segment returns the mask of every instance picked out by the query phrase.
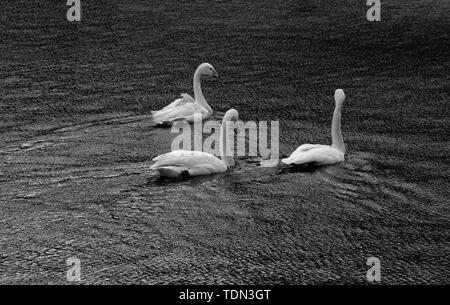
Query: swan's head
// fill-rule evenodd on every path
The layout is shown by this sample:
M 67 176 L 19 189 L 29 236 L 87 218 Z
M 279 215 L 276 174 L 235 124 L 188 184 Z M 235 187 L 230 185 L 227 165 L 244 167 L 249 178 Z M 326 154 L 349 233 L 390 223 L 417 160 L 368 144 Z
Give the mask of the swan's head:
M 345 99 L 345 94 L 343 90 L 342 89 L 338 89 L 335 91 L 334 98 L 337 106 L 338 105 L 342 105 Z
M 217 78 L 219 78 L 219 75 L 212 65 L 208 63 L 203 63 L 198 67 L 197 72 L 198 74 L 202 76 L 209 76 Z
M 223 118 L 223 121 L 228 121 L 237 122 L 239 120 L 239 116 L 237 110 L 233 109 L 229 109 L 225 114 Z

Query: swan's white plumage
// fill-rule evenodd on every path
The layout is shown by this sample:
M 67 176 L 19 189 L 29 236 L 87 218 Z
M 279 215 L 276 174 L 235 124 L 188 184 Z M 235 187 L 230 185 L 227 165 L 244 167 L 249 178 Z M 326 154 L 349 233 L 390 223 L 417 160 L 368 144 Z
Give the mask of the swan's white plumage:
M 313 163 L 319 165 L 325 165 L 334 164 L 345 160 L 344 153 L 331 146 L 327 145 L 308 144 L 304 144 L 297 148 L 288 158 L 282 159 L 282 163 L 290 165 L 299 165 Z
M 287 158 L 281 159 L 282 163 L 289 165 L 316 164 L 319 165 L 328 165 L 337 163 L 345 160 L 345 146 L 342 138 L 342 134 L 340 129 L 341 111 L 342 104 L 345 99 L 345 95 L 342 89 L 338 89 L 335 93 L 335 98 L 336 104 L 335 111 L 333 115 L 332 130 L 332 145 L 308 144 L 304 144 L 300 146 Z
M 177 177 L 184 171 L 188 171 L 190 176 L 201 175 L 208 175 L 213 173 L 224 172 L 227 170 L 227 166 L 218 158 L 206 152 L 194 151 L 177 150 L 158 156 L 152 160 L 157 162 L 151 166 L 151 169 L 156 169 L 161 175 L 168 176 L 165 174 L 168 170 L 179 174 L 171 177 Z
M 161 110 L 153 113 L 153 118 L 154 122 L 162 124 L 172 122 L 178 120 L 183 120 L 188 122 L 192 122 L 204 119 L 209 116 L 209 112 L 199 104 L 191 102 L 179 102 L 176 106 L 170 107 L 167 106 Z
M 199 66 L 195 72 L 193 80 L 194 98 L 187 94 L 182 94 L 180 98 L 171 103 L 160 110 L 151 112 L 153 117 L 153 121 L 158 124 L 166 124 L 181 120 L 191 122 L 203 120 L 209 117 L 213 112 L 213 111 L 206 101 L 203 95 L 200 82 L 202 76 L 208 76 L 219 77 L 216 71 L 209 63 L 204 63 Z
M 150 168 L 158 171 L 161 176 L 170 177 L 181 177 L 186 171 L 191 176 L 206 175 L 223 172 L 227 170 L 228 166 L 226 162 L 230 157 L 232 160 L 232 156 L 228 156 L 222 152 L 222 157 L 225 161 L 218 158 L 212 154 L 200 151 L 175 150 L 158 156 L 152 160 L 156 162 Z M 236 121 L 238 117 L 237 110 L 231 109 L 225 113 L 222 123 L 221 130 L 221 143 L 223 143 L 227 136 L 223 135 L 228 133 L 224 131 L 229 127 L 225 123 L 230 120 Z M 232 142 L 226 142 L 227 145 L 231 145 Z
M 194 103 L 196 101 L 188 94 L 181 94 L 181 97 L 170 104 L 158 111 L 151 111 L 152 114 L 155 115 L 162 112 L 163 111 L 177 107 L 190 103 Z

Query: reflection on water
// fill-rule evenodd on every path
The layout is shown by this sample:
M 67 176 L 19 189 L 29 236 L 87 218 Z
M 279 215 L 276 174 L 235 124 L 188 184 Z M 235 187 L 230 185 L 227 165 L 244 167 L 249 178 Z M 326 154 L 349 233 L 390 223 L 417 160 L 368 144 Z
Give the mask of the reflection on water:
M 362 281 L 367 257 L 380 256 L 393 282 L 413 276 L 416 281 L 419 275 L 429 281 L 439 277 L 439 269 L 445 248 L 443 241 L 448 237 L 448 206 L 445 195 L 425 184 L 407 180 L 392 162 L 375 153 L 349 149 L 345 162 L 330 166 L 287 167 L 280 164 L 274 167 L 260 166 L 264 161 L 257 157 L 237 157 L 235 166 L 225 173 L 181 179 L 161 179 L 150 167 L 153 157 L 169 151 L 172 137 L 168 128 L 154 127 L 149 116 L 136 117 L 123 115 L 105 120 L 62 126 L 42 133 L 34 139 L 10 144 L 2 150 L 10 172 L 5 180 L 6 193 L 13 207 L 24 206 L 30 217 L 17 217 L 18 222 L 59 222 L 61 231 L 72 218 L 64 216 L 54 217 L 47 210 L 54 209 L 63 216 L 67 211 L 88 219 L 80 228 L 78 222 L 74 231 L 99 232 L 89 240 L 93 243 L 103 242 L 106 231 L 111 236 L 110 243 L 117 243 L 117 235 L 132 241 L 123 252 L 126 257 L 139 250 L 146 259 L 152 246 L 159 249 L 152 252 L 156 260 L 168 255 L 172 258 L 170 268 L 178 269 L 180 264 L 193 264 L 199 271 L 199 279 L 191 281 L 198 284 L 211 278 L 210 270 L 221 270 L 221 274 L 229 274 L 225 282 L 298 283 L 320 281 L 324 278 L 339 280 L 343 275 L 352 282 Z M 171 272 L 156 278 L 155 283 L 160 283 L 166 276 L 171 282 L 186 278 L 186 274 Z M 410 256 L 420 272 L 408 271 Z M 148 234 L 150 241 L 142 244 L 141 239 Z M 156 262 L 139 259 L 153 266 Z M 121 250 L 112 247 L 111 254 Z
M 388 17 L 374 29 L 362 18 L 342 18 L 342 13 L 359 14 L 362 8 L 347 0 L 338 6 L 321 5 L 304 8 L 303 1 L 261 1 L 250 9 L 247 1 L 184 1 L 183 10 L 175 0 L 159 9 L 149 1 L 120 6 L 120 15 L 101 1 L 89 1 L 91 19 L 71 27 L 51 1 L 41 1 L 30 10 L 17 10 L 17 4 L 31 1 L 9 1 L 1 8 L 8 21 L 2 40 L 2 82 L 0 150 L 2 165 L 0 172 L 0 228 L 2 249 L 0 267 L 8 266 L 0 277 L 6 283 L 62 283 L 61 269 L 66 267 L 61 257 L 82 256 L 86 283 L 167 283 L 220 284 L 366 283 L 366 258 L 373 256 L 381 258 L 383 283 L 446 283 L 450 219 L 448 183 L 448 59 L 445 42 L 449 38 L 447 1 L 435 1 L 429 9 L 417 1 L 394 1 Z M 150 168 L 152 158 L 170 150 L 172 136 L 169 128 L 154 127 L 149 111 L 164 107 L 175 99 L 178 91 L 191 93 L 192 68 L 209 59 L 221 73 L 223 81 L 205 82 L 204 93 L 214 110 L 212 120 L 220 120 L 227 109 L 236 108 L 244 120 L 280 119 L 281 143 L 289 152 L 303 141 L 325 143 L 329 134 L 332 90 L 342 86 L 348 93 L 342 129 L 349 147 L 345 162 L 333 166 L 290 169 L 282 167 L 260 167 L 258 158 L 237 158 L 237 166 L 226 173 L 183 180 L 160 180 Z
M 218 196 L 233 197 L 236 186 L 240 184 L 238 196 L 252 196 L 252 193 L 246 194 L 245 189 L 254 185 L 264 185 L 269 193 L 271 188 L 289 189 L 293 193 L 298 193 L 299 198 L 306 196 L 300 191 L 309 188 L 312 192 L 319 191 L 325 196 L 321 197 L 323 204 L 336 204 L 338 199 L 346 204 L 351 205 L 365 211 L 376 211 L 390 217 L 396 218 L 395 210 L 411 209 L 408 212 L 423 213 L 435 214 L 439 217 L 445 217 L 445 206 L 435 210 L 427 208 L 422 210 L 421 205 L 431 200 L 444 203 L 446 199 L 419 185 L 406 181 L 398 176 L 388 175 L 377 167 L 380 161 L 376 154 L 363 152 L 353 152 L 348 155 L 345 162 L 329 166 L 319 166 L 312 164 L 297 166 L 286 166 L 280 163 L 273 167 L 261 167 L 262 159 L 253 157 L 243 157 L 237 158 L 236 166 L 223 173 L 214 175 L 175 179 L 160 178 L 156 175 L 148 179 L 148 187 L 158 186 L 170 189 L 176 189 L 183 185 L 198 194 L 204 191 L 209 193 L 217 191 Z

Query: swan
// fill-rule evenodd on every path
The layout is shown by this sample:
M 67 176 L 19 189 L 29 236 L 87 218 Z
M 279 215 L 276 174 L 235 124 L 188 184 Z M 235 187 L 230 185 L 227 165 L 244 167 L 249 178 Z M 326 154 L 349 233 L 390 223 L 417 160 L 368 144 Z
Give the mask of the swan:
M 183 120 L 188 122 L 192 122 L 208 118 L 213 112 L 212 108 L 207 103 L 203 95 L 200 82 L 202 76 L 210 76 L 218 78 L 218 74 L 212 65 L 208 63 L 202 63 L 195 72 L 193 79 L 194 99 L 188 94 L 181 94 L 181 97 L 165 107 L 158 111 L 152 111 L 153 121 L 158 124 L 167 124 L 177 120 Z M 196 115 L 194 120 L 194 114 Z
M 232 152 L 230 145 L 234 144 L 234 141 L 229 141 L 229 135 L 233 134 L 230 129 L 231 125 L 226 123 L 232 121 L 237 123 L 238 117 L 238 112 L 234 109 L 230 109 L 225 114 L 223 118 L 220 133 L 220 147 L 221 159 L 209 153 L 198 151 L 176 150 L 156 157 L 152 160 L 157 162 L 151 166 L 151 169 L 158 171 L 161 176 L 166 177 L 183 177 L 190 176 L 207 175 L 215 173 L 225 172 L 229 166 L 234 166 L 234 161 Z
M 341 110 L 345 97 L 344 91 L 341 89 L 337 89 L 334 96 L 335 102 L 335 108 L 332 121 L 331 134 L 332 132 L 332 145 L 304 144 L 298 147 L 288 158 L 282 159 L 282 163 L 290 165 L 294 165 L 309 164 L 313 163 L 319 165 L 329 165 L 344 161 L 346 151 L 341 130 Z

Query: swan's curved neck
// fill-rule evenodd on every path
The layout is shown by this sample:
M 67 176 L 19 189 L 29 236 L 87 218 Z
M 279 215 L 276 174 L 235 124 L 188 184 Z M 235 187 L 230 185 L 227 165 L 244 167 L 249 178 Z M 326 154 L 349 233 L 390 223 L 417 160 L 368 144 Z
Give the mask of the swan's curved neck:
M 208 104 L 205 99 L 201 89 L 201 83 L 200 78 L 201 80 L 201 75 L 199 69 L 197 69 L 194 75 L 193 82 L 194 95 L 195 101 L 208 111 L 209 113 L 213 112 L 211 107 Z
M 231 149 L 231 145 L 234 145 L 234 138 L 230 140 L 230 134 L 234 134 L 231 130 L 233 123 L 229 121 L 224 117 L 221 128 L 220 133 L 220 152 L 222 161 L 228 166 L 234 166 L 233 150 Z
M 333 147 L 344 153 L 345 153 L 345 145 L 343 139 L 343 137 L 341 131 L 341 111 L 342 105 L 337 104 L 334 111 L 332 122 L 331 132 L 332 134 L 332 147 Z

